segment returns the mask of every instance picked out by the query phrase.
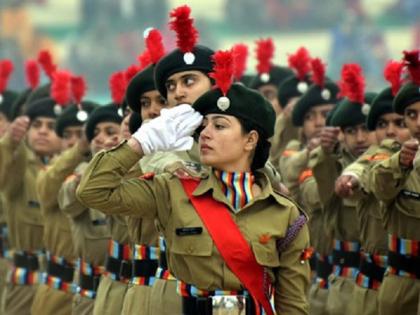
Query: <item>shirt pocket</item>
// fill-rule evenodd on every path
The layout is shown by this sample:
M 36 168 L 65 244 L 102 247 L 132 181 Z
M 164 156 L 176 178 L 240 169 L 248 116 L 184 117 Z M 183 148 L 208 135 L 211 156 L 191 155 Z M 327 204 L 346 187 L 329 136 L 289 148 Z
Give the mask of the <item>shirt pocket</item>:
M 279 267 L 280 265 L 280 261 L 279 254 L 276 247 L 275 240 L 270 240 L 270 241 L 264 244 L 255 241 L 251 243 L 251 246 L 255 256 L 256 260 L 260 265 L 270 267 Z
M 111 237 L 111 233 L 110 226 L 108 219 L 106 215 L 96 210 L 89 209 L 83 225 L 83 233 L 86 239 L 94 240 L 99 239 L 106 239 Z
M 22 209 L 17 211 L 17 216 L 19 217 L 19 221 L 23 222 L 24 223 L 32 225 L 43 226 L 43 218 L 42 218 L 40 206 L 38 201 L 34 200 L 29 200 L 23 205 Z
M 211 238 L 203 228 L 202 233 L 197 235 L 188 235 L 178 236 L 174 230 L 173 237 L 171 244 L 170 250 L 173 254 L 177 254 L 185 256 L 212 256 L 213 242 Z

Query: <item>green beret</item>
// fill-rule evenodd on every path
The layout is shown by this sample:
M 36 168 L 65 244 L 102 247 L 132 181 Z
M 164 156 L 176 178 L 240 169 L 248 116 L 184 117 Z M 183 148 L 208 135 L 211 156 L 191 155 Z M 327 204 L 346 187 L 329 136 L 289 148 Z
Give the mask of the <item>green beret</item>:
M 27 99 L 30 94 L 32 90 L 29 88 L 27 88 L 19 94 L 12 105 L 10 113 L 11 115 L 11 120 L 13 120 L 17 117 L 21 115 L 25 112 L 25 106 Z
M 19 94 L 16 92 L 9 90 L 4 90 L 0 97 L 0 112 L 3 113 L 6 118 L 10 121 L 12 120 L 11 111 L 13 104 L 17 98 Z
M 97 124 L 104 122 L 113 122 L 119 124 L 121 123 L 123 118 L 118 112 L 118 107 L 113 104 L 108 104 L 110 105 L 100 106 L 93 110 L 88 119 L 86 125 L 86 135 L 89 142 L 93 140 L 94 136 L 94 132 Z
M 130 81 L 127 87 L 126 94 L 126 98 L 128 105 L 132 111 L 140 113 L 141 111 L 140 99 L 143 94 L 150 91 L 156 90 L 153 77 L 155 67 L 154 65 L 150 65 L 140 72 L 135 75 Z
M 51 83 L 50 83 L 43 85 L 31 91 L 31 92 L 27 98 L 26 103 L 29 104 L 34 101 L 48 97 L 50 97 L 50 93 Z
M 39 117 L 57 118 L 57 115 L 54 109 L 56 102 L 52 99 L 48 97 L 45 97 L 32 102 L 27 104 L 26 107 L 24 114 L 25 115 L 29 116 L 30 120 L 33 120 Z
M 303 95 L 308 89 L 310 84 L 309 77 L 305 78 L 305 80 L 301 81 L 297 77 L 293 75 L 282 82 L 278 87 L 278 99 L 282 108 L 286 106 L 290 99 L 294 97 L 299 97 Z
M 272 66 L 267 78 L 264 74 L 262 75 L 255 75 L 249 86 L 250 88 L 257 89 L 262 86 L 265 85 L 271 84 L 276 86 L 277 87 L 286 79 L 289 77 L 293 76 L 293 72 L 290 68 L 282 66 L 274 66 L 276 65 Z
M 77 105 L 73 104 L 66 107 L 57 119 L 56 124 L 56 132 L 59 137 L 63 137 L 64 129 L 70 126 L 82 126 L 86 120 L 81 120 L 78 116 L 79 109 Z M 81 106 L 82 104 L 82 110 L 89 114 L 97 107 L 100 105 L 89 101 L 82 101 Z
M 292 121 L 294 125 L 299 127 L 303 125 L 304 119 L 305 114 L 313 107 L 328 104 L 336 104 L 338 101 L 337 95 L 339 91 L 339 87 L 335 83 L 331 81 L 327 81 L 323 89 L 318 85 L 312 85 L 309 89 L 298 101 L 295 105 L 293 109 L 292 116 Z
M 204 46 L 196 45 L 192 52 L 195 57 L 194 62 L 187 64 L 184 60 L 184 53 L 177 49 L 166 55 L 156 64 L 154 75 L 155 86 L 161 95 L 166 98 L 167 97 L 166 82 L 169 77 L 174 74 L 179 72 L 197 70 L 207 74 L 213 70 L 212 56 L 214 51 Z
M 141 115 L 140 114 L 136 112 L 132 112 L 130 117 L 128 125 L 129 125 L 129 130 L 131 134 L 135 133 L 140 127 L 142 123 Z
M 366 115 L 362 111 L 363 104 L 350 101 L 348 98 L 345 98 L 337 104 L 337 108 L 334 113 L 332 117 L 330 122 L 332 126 L 339 127 L 355 126 L 366 122 Z M 365 103 L 369 105 L 372 104 L 374 97 L 378 94 L 371 92 L 367 92 L 364 99 Z
M 244 74 L 240 79 L 238 83 L 242 83 L 244 86 L 249 87 L 254 78 L 254 75 L 248 74 Z
M 204 116 L 207 114 L 219 113 L 220 114 L 235 116 L 235 117 L 249 121 L 263 133 L 261 137 L 266 139 L 272 137 L 274 133 L 275 113 L 271 105 L 260 93 L 236 83 L 231 86 L 226 96 L 229 100 L 229 105 L 223 104 L 218 100 L 222 95 L 221 89 L 214 89 L 204 94 L 193 104 L 193 108 Z
M 376 125 L 378 120 L 382 115 L 394 112 L 392 105 L 394 98 L 391 88 L 387 87 L 376 96 L 373 101 L 366 121 L 367 128 L 371 131 L 376 130 Z
M 393 107 L 395 112 L 399 114 L 403 115 L 404 113 L 405 108 L 412 104 L 417 102 L 420 101 L 420 86 L 413 83 L 414 82 L 409 82 L 402 86 L 401 88 L 395 97 L 393 103 Z

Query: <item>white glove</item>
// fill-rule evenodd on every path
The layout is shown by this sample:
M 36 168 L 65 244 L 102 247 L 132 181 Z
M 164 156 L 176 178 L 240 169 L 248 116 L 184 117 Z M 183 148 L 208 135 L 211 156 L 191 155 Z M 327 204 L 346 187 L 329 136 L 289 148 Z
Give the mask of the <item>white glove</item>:
M 201 114 L 195 111 L 190 105 L 183 104 L 170 109 L 162 109 L 159 117 L 156 118 L 147 123 L 143 124 L 132 136 L 139 142 L 145 155 L 148 155 L 160 151 L 183 151 L 191 149 L 193 145 L 193 140 L 192 135 L 196 129 L 200 126 L 203 118 Z

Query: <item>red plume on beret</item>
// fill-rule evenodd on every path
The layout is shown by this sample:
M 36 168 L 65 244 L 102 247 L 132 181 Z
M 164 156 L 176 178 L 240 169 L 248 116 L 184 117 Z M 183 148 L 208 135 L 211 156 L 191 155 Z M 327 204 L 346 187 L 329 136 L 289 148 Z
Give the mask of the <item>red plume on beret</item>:
M 148 50 L 147 49 L 137 57 L 138 62 L 139 62 L 140 69 L 139 71 L 143 70 L 145 68 L 152 63 L 150 54 Z
M 70 101 L 71 97 L 71 72 L 63 70 L 59 70 L 54 73 L 51 88 L 51 96 L 55 101 L 59 105 L 63 106 L 67 105 Z
M 272 59 L 274 55 L 274 53 L 275 47 L 272 38 L 258 40 L 256 40 L 256 54 L 257 62 L 256 69 L 259 75 L 260 74 L 269 73 L 271 69 L 272 65 Z
M 311 58 L 308 50 L 304 47 L 300 47 L 294 54 L 289 55 L 288 60 L 289 67 L 293 69 L 295 71 L 296 75 L 299 80 L 303 81 L 308 74 L 310 70 L 310 64 Z
M 344 64 L 341 73 L 341 80 L 340 85 L 341 91 L 341 95 L 347 97 L 350 101 L 355 103 L 364 104 L 365 80 L 364 80 L 362 68 L 357 64 Z
M 0 94 L 4 92 L 4 91 L 7 87 L 9 80 L 14 69 L 14 68 L 13 64 L 11 60 L 6 59 L 0 61 Z
M 111 96 L 114 103 L 118 105 L 122 104 L 124 100 L 127 83 L 125 78 L 125 74 L 123 71 L 119 71 L 112 74 L 109 79 L 109 87 L 111 92 Z
M 40 69 L 38 64 L 36 60 L 27 60 L 25 63 L 25 74 L 26 80 L 31 89 L 33 90 L 38 87 L 40 80 Z
M 132 65 L 131 65 L 126 69 L 124 73 L 126 82 L 130 82 L 130 81 L 140 70 L 141 69 L 140 66 L 134 64 Z
M 155 29 L 152 29 L 148 34 L 148 35 L 145 40 L 145 43 L 148 51 L 150 55 L 151 62 L 152 64 L 156 64 L 165 54 L 165 48 L 164 48 L 162 36 L 159 30 Z
M 172 21 L 170 21 L 170 29 L 175 31 L 177 36 L 177 46 L 183 53 L 192 52 L 193 49 L 198 39 L 198 33 L 197 29 L 193 26 L 194 19 L 190 17 L 191 10 L 189 6 L 184 5 L 174 9 L 170 14 L 170 18 L 172 18 Z
M 56 70 L 56 65 L 53 63 L 53 59 L 50 52 L 46 50 L 43 50 L 39 52 L 38 57 L 38 61 L 40 64 L 42 68 L 45 73 L 52 81 L 54 73 Z
M 314 84 L 319 86 L 323 88 L 325 84 L 326 74 L 326 66 L 322 61 L 320 58 L 315 58 L 311 60 L 312 76 L 312 80 Z
M 246 70 L 247 61 L 248 55 L 248 48 L 249 47 L 244 44 L 236 44 L 232 47 L 232 51 L 234 59 L 234 77 L 236 80 L 240 80 L 244 74 Z
M 213 71 L 208 75 L 215 80 L 216 86 L 220 88 L 220 89 L 225 97 L 233 81 L 234 67 L 234 57 L 232 51 L 228 49 L 228 51 L 216 51 L 212 57 L 214 64 Z
M 392 60 L 387 63 L 387 64 L 384 69 L 384 78 L 390 83 L 393 96 L 395 96 L 398 92 L 403 82 L 402 77 L 402 72 L 404 67 L 404 63 L 400 61 L 396 61 Z
M 72 76 L 71 79 L 71 89 L 73 97 L 74 100 L 76 104 L 80 104 L 86 92 L 87 86 L 86 82 L 83 76 Z
M 404 61 L 410 75 L 412 82 L 416 84 L 416 85 L 420 85 L 420 51 L 418 50 L 415 50 L 411 51 L 404 51 Z

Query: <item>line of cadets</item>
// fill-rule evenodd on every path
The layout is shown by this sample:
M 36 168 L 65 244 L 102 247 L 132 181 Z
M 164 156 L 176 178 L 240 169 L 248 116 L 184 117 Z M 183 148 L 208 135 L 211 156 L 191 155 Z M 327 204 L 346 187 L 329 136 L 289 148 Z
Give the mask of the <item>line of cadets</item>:
M 118 215 L 107 216 L 96 210 L 87 208 L 76 199 L 76 189 L 90 158 L 100 150 L 112 148 L 132 134 L 144 122 L 159 116 L 161 110 L 181 104 L 193 104 L 197 98 L 212 88 L 213 81 L 208 75 L 212 68 L 212 49 L 196 44 L 191 61 L 178 49 L 166 54 L 159 31 L 151 30 L 145 36 L 146 51 L 139 58 L 139 64 L 111 75 L 110 86 L 113 102 L 103 106 L 83 99 L 87 86 L 82 78 L 57 68 L 47 51 L 40 52 L 37 61 L 26 62 L 28 88 L 18 94 L 7 89 L 7 78 L 13 73 L 13 66 L 7 59 L 0 63 L 1 82 L 0 121 L 1 259 L 0 292 L 3 296 L 0 314 L 182 314 L 182 294 L 192 289 L 180 285 L 167 269 L 164 241 L 153 219 L 126 217 Z M 288 57 L 289 67 L 273 65 L 274 45 L 271 39 L 256 41 L 257 75 L 245 76 L 247 47 L 241 44 L 233 48 L 236 58 L 236 79 L 265 96 L 272 104 L 277 116 L 270 154 L 271 167 L 267 171 L 282 191 L 286 191 L 307 212 L 313 254 L 311 258 L 312 284 L 308 292 L 308 304 L 302 305 L 301 313 L 320 314 L 420 314 L 420 157 L 415 159 L 420 137 L 420 70 L 419 51 L 405 52 L 401 61 L 391 61 L 384 70 L 384 76 L 390 85 L 379 93 L 366 92 L 362 68 L 355 64 L 343 65 L 341 81 L 336 83 L 326 76 L 326 67 L 319 58 L 312 58 L 304 47 Z M 186 152 L 167 152 L 144 158 L 127 174 L 127 178 L 177 171 L 184 161 L 198 161 L 197 149 Z M 39 64 L 51 81 L 39 87 Z M 306 251 L 302 259 L 310 257 Z

